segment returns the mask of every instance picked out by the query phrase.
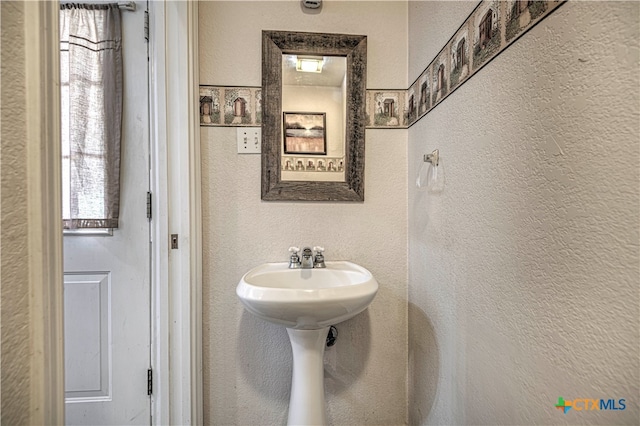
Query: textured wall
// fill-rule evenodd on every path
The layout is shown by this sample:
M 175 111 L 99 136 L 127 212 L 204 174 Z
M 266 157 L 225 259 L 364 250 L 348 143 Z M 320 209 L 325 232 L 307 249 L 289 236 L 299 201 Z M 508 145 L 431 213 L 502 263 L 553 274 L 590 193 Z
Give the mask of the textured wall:
M 639 4 L 635 2 L 568 2 L 515 43 L 408 131 L 409 229 L 409 424 L 639 424 L 639 387 L 639 185 Z M 477 3 L 410 2 L 409 7 L 409 81 L 416 77 L 456 30 Z M 439 147 L 446 176 L 443 194 L 418 193 L 412 184 L 423 153 Z M 559 398 L 627 398 L 626 411 L 572 412 L 565 415 L 552 407 Z
M 24 12 L 22 2 L 1 2 L 1 73 L 2 77 L 1 94 L 1 183 L 1 225 L 2 232 L 1 245 L 1 305 L 2 345 L 1 352 L 2 424 L 20 425 L 30 423 L 30 337 L 29 295 L 28 244 L 26 161 L 27 156 L 26 135 Z
M 202 149 L 204 282 L 203 287 L 204 323 L 203 327 L 205 407 L 205 423 L 231 425 L 284 424 L 286 420 L 291 373 L 291 351 L 285 329 L 259 320 L 244 311 L 235 294 L 235 286 L 244 272 L 264 261 L 286 261 L 290 245 L 324 245 L 327 259 L 352 260 L 368 268 L 380 282 L 380 290 L 370 309 L 351 320 L 339 325 L 339 341 L 325 354 L 325 379 L 329 421 L 334 425 L 377 424 L 406 424 L 407 306 L 406 302 L 407 264 L 406 131 L 366 130 L 365 203 L 294 203 L 260 202 L 260 155 L 237 155 L 234 128 L 202 127 L 201 132 Z M 200 80 L 202 84 L 261 86 L 261 33 L 262 29 L 363 34 L 368 35 L 368 87 L 386 88 L 406 87 L 407 65 L 407 4 L 403 2 L 347 2 L 325 1 L 321 14 L 304 14 L 298 1 L 282 2 L 201 2 L 199 7 L 200 23 Z

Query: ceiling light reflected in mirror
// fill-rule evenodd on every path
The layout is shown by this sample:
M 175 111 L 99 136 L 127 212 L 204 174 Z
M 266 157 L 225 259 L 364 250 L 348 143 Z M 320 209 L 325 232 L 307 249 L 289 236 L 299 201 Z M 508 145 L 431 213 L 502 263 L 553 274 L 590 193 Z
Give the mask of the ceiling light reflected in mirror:
M 309 72 L 320 73 L 322 72 L 323 62 L 324 62 L 322 57 L 310 57 L 298 56 L 296 62 L 296 70 L 300 72 Z
M 312 86 L 323 86 L 340 87 L 344 84 L 346 76 L 346 57 L 342 56 L 318 56 L 287 54 L 282 54 L 282 85 L 289 85 Z M 301 70 L 303 60 L 305 65 L 310 67 L 310 71 Z

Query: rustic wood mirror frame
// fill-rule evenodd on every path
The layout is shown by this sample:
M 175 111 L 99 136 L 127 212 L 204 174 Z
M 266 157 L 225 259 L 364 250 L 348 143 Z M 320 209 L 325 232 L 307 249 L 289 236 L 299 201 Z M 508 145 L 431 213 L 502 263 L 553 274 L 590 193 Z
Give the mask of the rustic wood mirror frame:
M 262 176 L 261 199 L 267 201 L 364 201 L 365 130 L 366 62 L 366 35 L 352 35 L 278 31 L 262 31 Z M 345 150 L 345 182 L 303 181 L 281 181 L 282 122 L 282 54 L 296 54 L 334 56 L 345 56 L 347 67 Z

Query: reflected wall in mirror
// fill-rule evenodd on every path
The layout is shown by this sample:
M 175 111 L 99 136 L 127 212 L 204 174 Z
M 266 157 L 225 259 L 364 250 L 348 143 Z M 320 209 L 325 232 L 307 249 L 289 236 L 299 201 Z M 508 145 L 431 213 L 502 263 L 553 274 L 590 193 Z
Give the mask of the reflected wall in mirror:
M 364 201 L 364 157 L 366 70 L 366 36 L 356 35 L 270 31 L 263 31 L 263 57 L 262 72 L 263 84 L 262 199 L 269 201 Z

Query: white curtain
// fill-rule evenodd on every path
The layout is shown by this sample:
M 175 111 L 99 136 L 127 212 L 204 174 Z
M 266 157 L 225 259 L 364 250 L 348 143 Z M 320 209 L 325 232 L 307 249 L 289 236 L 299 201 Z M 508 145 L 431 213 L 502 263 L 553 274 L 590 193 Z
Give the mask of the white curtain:
M 60 40 L 62 115 L 63 187 L 63 216 L 65 229 L 90 228 L 118 228 L 119 204 L 120 150 L 122 110 L 122 44 L 120 11 L 117 4 L 74 4 L 60 5 Z

